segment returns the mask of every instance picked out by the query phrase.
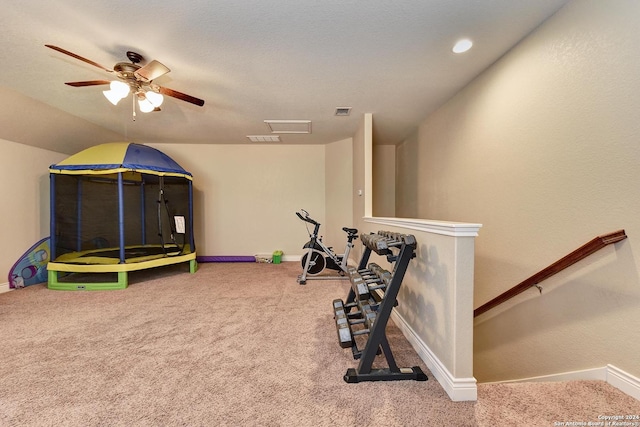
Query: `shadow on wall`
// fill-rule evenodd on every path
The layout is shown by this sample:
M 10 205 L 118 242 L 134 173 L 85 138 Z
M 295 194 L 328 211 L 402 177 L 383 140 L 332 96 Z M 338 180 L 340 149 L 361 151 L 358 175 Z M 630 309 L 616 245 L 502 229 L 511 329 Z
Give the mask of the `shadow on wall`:
M 38 235 L 43 236 L 49 236 L 50 234 L 50 179 L 48 171 L 43 171 L 43 174 L 38 181 L 39 189 L 39 206 L 38 206 L 40 214 L 40 227 Z
M 395 209 L 397 217 L 412 218 L 420 218 L 418 205 L 419 195 L 418 183 L 420 182 L 418 175 L 420 169 L 418 164 L 419 156 L 418 129 L 415 132 L 400 144 L 396 150 L 396 168 L 402 168 L 402 173 L 396 174 L 398 180 L 396 183 L 396 204 Z
M 205 214 L 206 199 L 204 191 L 200 190 L 194 185 L 193 188 L 193 208 L 194 212 L 193 216 L 194 236 L 196 252 L 201 255 L 205 255 L 206 241 L 206 224 L 207 222 Z
M 453 325 L 442 317 L 443 313 L 447 313 L 451 306 L 450 295 L 448 291 L 450 284 L 446 267 L 440 263 L 438 252 L 435 246 L 429 247 L 425 244 L 419 244 L 416 253 L 416 258 L 411 261 L 400 290 L 398 312 L 406 321 L 425 344 L 436 353 L 446 348 L 446 344 L 450 338 Z

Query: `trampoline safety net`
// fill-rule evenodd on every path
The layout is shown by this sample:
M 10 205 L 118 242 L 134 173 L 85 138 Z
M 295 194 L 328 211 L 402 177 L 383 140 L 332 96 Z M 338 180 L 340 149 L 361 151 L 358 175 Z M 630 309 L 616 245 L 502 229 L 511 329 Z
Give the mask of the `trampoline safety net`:
M 181 223 L 191 224 L 189 205 L 189 180 L 183 177 L 173 176 L 162 176 L 140 173 L 123 173 L 122 200 L 123 222 L 122 227 L 126 259 L 149 255 L 190 252 L 190 227 L 181 227 Z M 56 257 L 73 252 L 81 252 L 101 249 L 101 256 L 119 258 L 119 252 L 121 235 L 118 175 L 61 175 L 56 176 L 54 201 L 55 223 L 55 250 Z

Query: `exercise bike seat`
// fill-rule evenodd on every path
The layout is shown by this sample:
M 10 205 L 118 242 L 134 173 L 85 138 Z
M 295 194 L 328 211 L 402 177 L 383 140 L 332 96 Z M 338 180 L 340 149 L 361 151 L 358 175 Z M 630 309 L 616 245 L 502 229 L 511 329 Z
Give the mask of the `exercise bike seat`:
M 351 235 L 354 235 L 358 233 L 358 230 L 354 228 L 343 227 L 342 230 Z

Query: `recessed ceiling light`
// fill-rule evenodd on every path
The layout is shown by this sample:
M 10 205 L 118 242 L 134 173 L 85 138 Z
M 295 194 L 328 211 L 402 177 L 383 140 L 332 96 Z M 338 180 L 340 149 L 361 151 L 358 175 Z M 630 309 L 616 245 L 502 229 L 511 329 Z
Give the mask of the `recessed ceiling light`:
M 467 39 L 461 39 L 455 44 L 452 50 L 455 53 L 463 53 L 467 51 L 472 47 L 473 43 L 471 40 Z
M 278 135 L 248 135 L 247 138 L 252 142 L 280 142 L 280 136 Z

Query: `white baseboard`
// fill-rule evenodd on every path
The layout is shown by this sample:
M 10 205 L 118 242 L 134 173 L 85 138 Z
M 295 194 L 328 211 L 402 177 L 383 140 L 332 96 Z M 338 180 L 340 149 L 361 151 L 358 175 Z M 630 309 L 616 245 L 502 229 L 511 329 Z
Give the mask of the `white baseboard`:
M 502 381 L 488 382 L 482 384 L 514 383 L 525 382 L 550 382 L 561 381 L 584 380 L 599 380 L 606 381 L 606 367 L 599 368 L 583 370 L 566 372 L 541 376 L 532 377 Z
M 417 335 L 404 318 L 399 315 L 394 309 L 391 316 L 396 326 L 400 329 L 429 369 L 435 378 L 443 388 L 452 401 L 477 401 L 477 384 L 475 378 L 457 378 L 452 375 L 446 367 L 421 339 Z
M 584 370 L 574 371 L 535 377 L 512 380 L 484 383 L 482 384 L 508 383 L 531 382 L 549 382 L 560 381 L 583 380 L 597 380 L 604 381 L 617 388 L 626 394 L 636 399 L 640 400 L 640 379 L 610 364 L 603 367 Z
M 284 262 L 292 262 L 290 261 L 300 262 L 300 261 L 302 257 L 301 255 L 288 255 L 284 254 L 282 257 L 281 261 Z M 262 258 L 270 260 L 272 259 L 272 254 L 266 253 L 262 254 L 262 253 L 254 255 L 257 258 Z
M 626 372 L 625 372 L 610 364 L 606 366 L 606 382 L 638 400 L 640 400 L 640 379 Z
M 282 261 L 289 261 L 300 262 L 302 258 L 303 255 L 290 255 L 284 254 L 282 258 Z M 350 257 L 348 260 L 348 265 L 352 266 L 357 267 L 358 263 Z
M 4 283 L 0 283 L 0 293 L 8 292 L 11 290 L 10 286 L 8 282 Z

